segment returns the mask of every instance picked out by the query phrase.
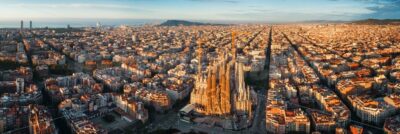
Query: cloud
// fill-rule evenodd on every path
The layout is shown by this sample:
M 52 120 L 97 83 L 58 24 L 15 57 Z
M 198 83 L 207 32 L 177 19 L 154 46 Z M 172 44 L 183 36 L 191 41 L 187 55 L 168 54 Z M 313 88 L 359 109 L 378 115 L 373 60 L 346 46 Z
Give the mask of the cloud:
M 239 3 L 239 1 L 237 0 L 190 0 L 188 1 L 199 2 L 217 2 L 230 3 L 234 4 L 235 3 Z
M 162 18 L 197 19 L 210 19 L 243 20 L 263 20 L 267 19 L 272 20 L 287 20 L 291 21 L 304 20 L 349 20 L 371 18 L 400 18 L 400 0 L 308 0 L 303 1 L 293 0 L 273 0 L 269 1 L 265 0 L 173 0 L 169 1 L 163 0 L 124 0 L 110 1 L 101 0 L 89 4 L 90 0 L 86 0 L 75 3 L 67 2 L 20 2 L 24 0 L 0 0 L 1 1 L 17 1 L 15 2 L 0 2 L 0 11 L 6 12 L 15 11 L 11 14 L 1 14 L 0 18 L 20 16 L 50 17 L 59 16 L 71 18 L 77 16 L 81 18 L 91 17 L 118 18 L 128 17 L 131 18 L 153 18 L 158 19 Z
M 400 19 L 400 0 L 353 0 L 353 1 L 362 3 L 363 4 L 367 5 L 365 8 L 373 12 L 367 13 L 366 13 L 360 16 L 360 19 L 371 18 L 382 19 L 386 19 L 395 18 Z M 338 1 L 340 0 L 336 0 Z
M 372 6 L 366 7 L 370 10 L 374 11 L 373 13 L 364 15 L 363 17 L 366 18 L 371 18 L 384 19 L 395 18 L 399 19 L 400 17 L 400 0 L 363 0 L 361 1 L 366 2 L 372 4 Z
M 279 22 L 292 21 L 319 20 L 353 20 L 365 14 L 370 14 L 376 12 L 365 7 L 358 7 L 354 5 L 347 5 L 337 4 L 333 5 L 312 8 L 308 7 L 300 7 L 292 8 L 288 10 L 284 8 L 276 7 L 267 7 L 252 5 L 248 6 L 248 8 L 244 9 L 236 9 L 230 12 L 221 13 L 217 14 L 222 18 L 225 18 L 233 20 L 242 20 L 265 21 L 275 21 Z M 336 10 L 340 8 L 342 10 Z
M 99 8 L 99 9 L 103 8 L 112 9 L 131 9 L 134 7 L 126 5 L 110 4 L 88 4 L 80 3 L 76 3 L 74 4 L 19 4 L 15 5 L 16 7 L 25 8 Z
M 0 12 L 14 11 L 9 14 L 1 14 L 0 19 L 14 19 L 27 18 L 31 19 L 64 18 L 100 18 L 121 19 L 125 18 L 127 19 L 132 18 L 139 17 L 141 13 L 154 13 L 153 9 L 150 9 L 134 5 L 131 3 L 96 3 L 91 4 L 89 3 L 28 3 L 8 3 L 0 6 Z

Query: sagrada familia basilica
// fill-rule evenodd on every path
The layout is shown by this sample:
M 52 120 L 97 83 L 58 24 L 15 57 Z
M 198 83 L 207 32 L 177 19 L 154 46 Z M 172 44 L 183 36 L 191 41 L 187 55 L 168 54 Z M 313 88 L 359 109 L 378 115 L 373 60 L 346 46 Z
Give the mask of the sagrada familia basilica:
M 224 52 L 219 54 L 218 59 L 210 63 L 205 70 L 202 70 L 202 59 L 203 51 L 201 47 L 198 50 L 198 59 L 199 63 L 198 68 L 198 73 L 196 79 L 195 87 L 191 93 L 190 103 L 196 107 L 194 109 L 197 113 L 208 116 L 216 116 L 225 118 L 234 117 L 238 117 L 238 116 L 246 118 L 248 120 L 252 120 L 252 111 L 253 99 L 251 93 L 250 87 L 245 84 L 244 77 L 243 64 L 236 61 L 236 48 L 232 44 L 231 56 Z

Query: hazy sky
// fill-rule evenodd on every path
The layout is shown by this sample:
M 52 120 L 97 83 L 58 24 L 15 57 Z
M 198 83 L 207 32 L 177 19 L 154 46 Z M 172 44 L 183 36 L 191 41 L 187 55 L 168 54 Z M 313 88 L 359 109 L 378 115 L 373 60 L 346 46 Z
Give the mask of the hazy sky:
M 82 18 L 91 19 L 175 19 L 202 20 L 251 21 L 257 22 L 280 21 L 295 21 L 318 20 L 349 20 L 371 18 L 400 18 L 400 0 L 62 0 L 0 0 L 0 20 L 42 19 L 78 19 Z

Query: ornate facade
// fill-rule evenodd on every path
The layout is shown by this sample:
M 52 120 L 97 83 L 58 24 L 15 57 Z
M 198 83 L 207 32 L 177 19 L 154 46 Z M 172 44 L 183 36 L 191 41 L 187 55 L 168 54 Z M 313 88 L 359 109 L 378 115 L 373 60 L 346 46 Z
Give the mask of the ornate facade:
M 199 64 L 198 74 L 196 78 L 195 88 L 193 90 L 191 94 L 191 98 L 190 102 L 195 106 L 195 111 L 200 114 L 218 116 L 228 116 L 232 115 L 249 116 L 251 117 L 252 113 L 252 97 L 250 92 L 250 88 L 246 85 L 244 81 L 244 77 L 243 64 L 239 63 L 234 60 L 235 57 L 229 58 L 227 54 L 221 55 L 219 57 L 220 60 L 214 62 L 204 71 L 202 71 L 202 49 L 200 48 L 198 52 Z

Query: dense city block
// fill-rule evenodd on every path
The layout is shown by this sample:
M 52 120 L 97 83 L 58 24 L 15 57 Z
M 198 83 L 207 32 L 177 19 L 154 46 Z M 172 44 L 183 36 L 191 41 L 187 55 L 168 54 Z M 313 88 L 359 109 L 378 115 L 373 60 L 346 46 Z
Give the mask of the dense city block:
M 46 28 L 30 29 L 0 29 L 0 133 L 15 134 L 38 134 L 137 133 L 159 133 L 175 131 L 179 133 L 319 133 L 353 134 L 358 133 L 384 133 L 395 134 L 400 132 L 400 27 L 396 25 L 377 25 L 339 24 L 291 24 L 271 25 L 251 24 L 225 25 L 171 26 L 146 25 L 142 26 L 105 26 L 59 29 Z

